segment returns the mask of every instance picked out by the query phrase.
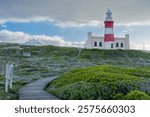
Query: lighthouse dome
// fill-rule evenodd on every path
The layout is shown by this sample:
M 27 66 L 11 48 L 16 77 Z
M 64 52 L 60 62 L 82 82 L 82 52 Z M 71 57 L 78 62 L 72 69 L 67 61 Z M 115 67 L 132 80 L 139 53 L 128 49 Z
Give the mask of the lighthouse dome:
M 109 9 L 107 9 L 106 16 L 106 21 L 112 21 L 112 11 Z
M 106 13 L 108 13 L 108 14 L 113 12 L 108 8 Z

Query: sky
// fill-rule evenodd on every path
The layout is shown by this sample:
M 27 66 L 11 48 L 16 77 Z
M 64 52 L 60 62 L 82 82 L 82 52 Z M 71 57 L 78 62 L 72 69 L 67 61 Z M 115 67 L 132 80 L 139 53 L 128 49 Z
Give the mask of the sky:
M 115 22 L 114 27 L 114 33 L 116 37 L 124 37 L 126 33 L 130 34 L 130 38 L 131 48 L 136 49 L 141 49 L 146 48 L 144 49 L 150 50 L 150 14 L 149 16 L 150 8 L 150 0 L 0 0 L 0 42 L 12 42 L 23 43 L 29 40 L 34 39 L 39 39 L 42 44 L 49 44 L 61 46 L 82 46 L 87 39 L 87 32 L 91 32 L 95 35 L 102 36 L 104 35 L 104 27 L 105 13 L 108 8 L 112 10 L 113 18 Z

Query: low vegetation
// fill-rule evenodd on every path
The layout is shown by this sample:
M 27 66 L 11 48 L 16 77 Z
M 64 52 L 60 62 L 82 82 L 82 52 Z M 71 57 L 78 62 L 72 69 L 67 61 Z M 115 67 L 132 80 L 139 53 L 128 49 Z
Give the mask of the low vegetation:
M 140 92 L 141 88 L 141 83 L 144 82 L 150 78 L 150 71 L 145 71 L 138 68 L 129 68 L 119 67 L 113 66 L 103 65 L 101 66 L 97 66 L 85 68 L 77 69 L 71 71 L 61 76 L 56 80 L 52 83 L 51 83 L 49 88 L 49 92 L 54 94 L 62 99 L 112 99 L 149 99 L 149 95 L 143 92 Z M 138 91 L 133 91 L 136 90 Z
M 4 78 L 1 74 L 0 77 L 0 81 L 4 80 Z
M 0 76 L 0 100 L 5 100 L 3 99 L 7 100 L 5 99 L 10 100 L 14 100 L 18 99 L 18 91 L 22 86 L 26 84 L 25 82 L 20 80 L 21 81 L 17 81 L 13 83 L 13 89 L 11 89 L 13 90 L 9 89 L 7 94 L 5 91 L 5 81 L 3 76 Z
M 125 97 L 125 99 L 130 100 L 150 100 L 150 96 L 144 92 L 138 91 L 134 90 L 136 91 L 132 91 L 128 93 Z
M 60 97 L 63 99 L 120 99 L 124 99 L 127 94 L 134 90 L 136 91 L 140 91 L 144 92 L 149 95 L 150 88 L 149 84 L 150 84 L 149 76 L 150 68 L 150 54 L 142 51 L 136 50 L 108 50 L 86 49 L 72 48 L 68 47 L 46 46 L 29 46 L 14 44 L 5 44 L 0 46 L 0 74 L 3 76 L 0 76 L 0 99 L 17 99 L 17 92 L 19 88 L 26 84 L 38 79 L 52 76 L 61 75 L 60 79 L 54 82 L 47 90 Z M 12 89 L 6 94 L 4 90 L 5 86 L 4 84 L 5 82 L 4 75 L 5 77 L 5 69 L 7 61 L 11 61 L 14 65 L 13 91 Z M 23 52 L 27 52 L 31 53 L 31 56 L 23 56 Z M 74 92 L 71 96 L 70 92 Z M 82 92 L 85 92 L 84 95 L 82 95 Z M 67 72 L 71 70 L 74 71 Z

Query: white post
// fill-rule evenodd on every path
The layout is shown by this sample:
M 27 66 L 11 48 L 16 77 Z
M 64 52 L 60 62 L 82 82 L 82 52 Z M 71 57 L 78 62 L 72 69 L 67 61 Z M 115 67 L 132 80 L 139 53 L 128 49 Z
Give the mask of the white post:
M 12 89 L 12 85 L 13 75 L 13 64 L 11 64 L 9 68 L 10 70 L 10 89 Z
M 5 86 L 5 90 L 6 94 L 8 91 L 8 87 L 9 85 L 10 89 L 12 89 L 12 85 L 13 75 L 13 64 L 10 64 L 9 61 L 6 65 L 6 77 Z
M 8 71 L 9 67 L 9 64 L 7 62 L 6 67 L 6 77 L 5 86 L 5 90 L 6 94 L 8 91 L 8 87 L 9 77 L 9 72 L 8 74 L 9 70 Z

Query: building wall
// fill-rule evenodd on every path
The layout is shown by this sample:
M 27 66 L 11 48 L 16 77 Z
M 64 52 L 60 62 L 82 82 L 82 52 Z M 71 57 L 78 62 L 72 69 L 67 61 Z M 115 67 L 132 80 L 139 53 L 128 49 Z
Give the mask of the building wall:
M 104 47 L 104 38 L 102 37 L 96 36 L 92 36 L 92 34 L 90 31 L 88 34 L 88 38 L 84 46 L 86 47 L 84 48 L 91 49 L 95 49 L 93 48 L 98 49 L 103 49 Z M 97 46 L 95 46 L 95 43 L 97 43 Z M 100 43 L 101 43 L 101 44 L 100 45 Z
M 124 38 L 116 38 L 114 44 L 114 48 L 117 49 L 126 49 L 126 39 Z M 117 45 L 118 43 L 118 47 Z
M 89 33 L 88 34 L 88 39 L 85 44 L 85 48 L 90 49 L 130 49 L 129 39 L 129 35 L 128 34 L 124 36 L 126 37 L 123 38 L 115 38 L 115 41 L 113 42 L 104 42 L 104 37 L 94 36 L 93 37 L 91 32 Z

